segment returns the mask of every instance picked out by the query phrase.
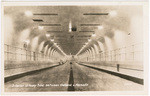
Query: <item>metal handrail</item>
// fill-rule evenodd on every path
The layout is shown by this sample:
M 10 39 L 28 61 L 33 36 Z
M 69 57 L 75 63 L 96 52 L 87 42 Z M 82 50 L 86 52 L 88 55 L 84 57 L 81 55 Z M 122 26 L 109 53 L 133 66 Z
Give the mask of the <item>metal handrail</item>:
M 120 61 L 119 58 L 122 59 L 123 59 L 123 55 L 125 60 L 129 60 L 129 58 L 130 55 L 132 55 L 132 57 L 130 57 L 131 59 L 130 60 L 135 61 L 134 59 L 136 58 L 134 57 L 138 55 L 136 54 L 140 54 L 142 57 L 143 53 L 142 55 L 143 51 L 143 46 L 143 42 L 139 42 L 141 43 L 136 43 L 128 46 L 119 48 L 113 50 L 107 51 L 109 50 L 99 53 L 100 54 L 95 54 L 95 56 L 89 57 L 86 56 L 82 58 L 81 59 L 86 61 L 88 57 L 89 60 L 90 58 L 93 59 L 97 59 L 101 61 L 101 60 L 104 61 L 108 61 L 106 60 L 113 61 L 114 61 L 115 58 L 115 61 Z M 141 46 L 140 47 L 141 49 L 142 47 L 142 49 L 138 50 L 136 49 L 135 51 L 135 46 Z M 138 48 L 139 48 L 139 47 L 136 47 Z M 141 57 L 140 59 L 142 59 Z M 97 58 L 94 58 L 95 57 Z
M 5 58 L 4 56 L 5 61 L 7 61 L 11 60 L 15 61 L 18 60 L 16 61 L 20 60 L 18 61 L 24 61 L 28 60 L 35 61 L 40 60 L 51 59 L 51 60 L 54 58 L 47 56 L 49 55 L 46 55 L 43 53 L 36 52 L 29 50 L 19 47 L 14 46 L 12 45 L 4 44 L 5 51 L 4 49 L 5 56 L 4 54 Z

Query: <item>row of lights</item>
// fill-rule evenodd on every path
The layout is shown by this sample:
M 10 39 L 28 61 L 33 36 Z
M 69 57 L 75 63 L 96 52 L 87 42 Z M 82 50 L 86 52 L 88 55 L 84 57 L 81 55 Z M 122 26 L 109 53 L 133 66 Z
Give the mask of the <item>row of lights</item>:
M 39 31 L 40 30 L 43 30 L 45 28 L 42 26 L 38 26 Z M 55 46 L 61 50 L 59 47 L 60 46 L 56 44 L 58 43 L 54 43 Z M 50 36 L 50 34 L 46 34 L 46 37 L 49 38 Z M 50 39 L 50 41 L 54 42 L 54 39 Z
M 60 49 L 59 44 L 58 46 L 56 42 L 55 44 L 54 39 L 50 39 L 51 42 L 54 42 L 55 47 L 56 46 L 64 55 L 64 52 Z M 49 38 L 50 36 L 50 34 L 46 34 L 46 37 Z
M 54 43 L 54 44 L 64 55 L 64 52 L 60 49 L 59 45 L 56 44 L 58 43 Z M 31 40 L 25 40 L 24 43 L 28 45 L 29 45 L 30 41 Z M 55 39 L 51 39 L 52 43 L 54 40 Z M 48 35 L 50 34 L 45 34 Z
M 87 47 L 85 46 L 89 44 L 87 43 L 93 41 L 90 39 L 87 40 L 89 41 L 84 44 L 86 45 L 83 45 L 83 46 L 77 54 L 77 55 L 82 51 L 84 47 Z M 101 30 L 105 27 L 102 26 L 98 26 L 98 29 Z M 96 34 L 94 33 L 93 32 L 92 37 L 96 37 Z
M 98 29 L 102 30 L 103 28 L 103 26 L 98 26 Z M 96 34 L 94 33 L 93 32 L 92 37 L 96 37 Z M 93 40 L 89 39 L 88 38 L 88 42 L 91 42 Z M 86 46 L 88 43 L 85 43 Z M 85 47 L 84 45 L 83 47 Z

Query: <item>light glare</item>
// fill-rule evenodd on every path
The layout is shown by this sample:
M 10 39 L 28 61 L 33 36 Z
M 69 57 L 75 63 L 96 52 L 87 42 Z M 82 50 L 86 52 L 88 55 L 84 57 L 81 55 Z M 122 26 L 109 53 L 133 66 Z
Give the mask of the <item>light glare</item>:
M 31 17 L 33 15 L 31 11 L 25 11 L 25 15 L 28 17 Z
M 97 34 L 92 34 L 92 37 L 95 37 L 96 35 Z
M 88 42 L 92 41 L 90 40 L 92 39 L 88 39 Z
M 52 43 L 54 40 L 55 39 L 51 39 Z
M 24 42 L 28 45 L 30 42 L 30 40 L 25 40 Z
M 50 37 L 50 34 L 46 34 L 46 37 Z
M 115 15 L 116 17 L 117 13 L 116 11 L 112 11 L 108 14 L 110 14 L 110 16 L 114 17 Z
M 103 29 L 103 26 L 98 26 L 98 29 L 101 30 Z
M 71 20 L 69 23 L 69 32 L 71 32 L 72 27 Z
M 43 30 L 45 28 L 42 26 L 38 26 L 39 31 L 40 30 Z

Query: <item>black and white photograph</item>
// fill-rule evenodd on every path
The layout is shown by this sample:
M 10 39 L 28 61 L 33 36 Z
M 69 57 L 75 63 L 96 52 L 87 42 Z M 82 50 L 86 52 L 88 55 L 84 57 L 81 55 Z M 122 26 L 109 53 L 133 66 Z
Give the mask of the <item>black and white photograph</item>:
M 111 4 L 107 3 L 87 4 L 77 3 L 79 4 L 62 4 L 60 3 L 50 4 L 46 2 L 39 4 L 26 4 L 19 5 L 18 3 L 14 4 L 4 4 L 2 10 L 2 32 L 3 44 L 2 42 L 3 50 L 2 66 L 3 76 L 2 74 L 4 93 L 21 92 L 32 93 L 41 92 L 109 92 L 131 92 L 131 94 L 135 94 L 135 92 L 140 92 L 144 95 L 143 91 L 147 90 L 147 84 L 148 72 L 147 68 L 148 64 L 145 58 L 147 58 L 145 54 L 146 50 L 145 44 L 146 36 L 148 32 L 145 23 L 147 16 L 144 10 L 144 4 Z

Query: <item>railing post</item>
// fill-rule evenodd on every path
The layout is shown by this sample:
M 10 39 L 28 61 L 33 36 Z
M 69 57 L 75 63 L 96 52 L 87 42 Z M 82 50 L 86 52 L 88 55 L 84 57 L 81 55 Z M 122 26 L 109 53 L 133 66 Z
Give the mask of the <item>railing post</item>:
M 117 70 L 119 73 L 119 64 L 117 64 Z
M 36 60 L 36 56 L 34 55 L 36 55 L 34 51 L 33 53 L 33 58 L 35 62 Z
M 31 59 L 32 53 L 30 50 L 30 61 L 33 61 Z

